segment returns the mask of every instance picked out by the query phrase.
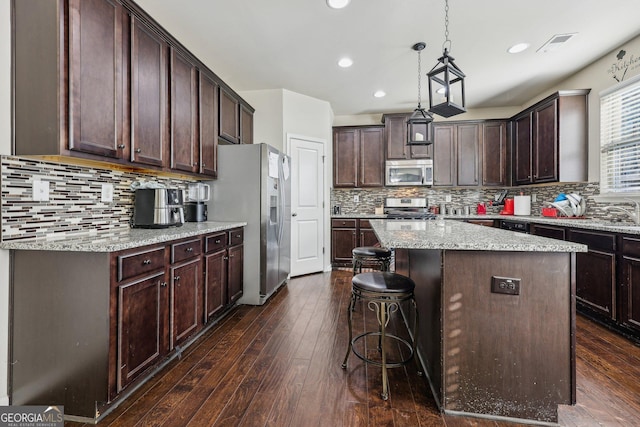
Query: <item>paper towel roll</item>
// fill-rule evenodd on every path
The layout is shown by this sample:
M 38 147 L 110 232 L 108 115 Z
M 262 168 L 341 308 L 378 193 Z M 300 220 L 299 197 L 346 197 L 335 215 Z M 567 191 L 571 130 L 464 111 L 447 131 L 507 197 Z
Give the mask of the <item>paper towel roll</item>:
M 522 215 L 527 216 L 531 214 L 531 196 L 514 196 L 514 215 Z

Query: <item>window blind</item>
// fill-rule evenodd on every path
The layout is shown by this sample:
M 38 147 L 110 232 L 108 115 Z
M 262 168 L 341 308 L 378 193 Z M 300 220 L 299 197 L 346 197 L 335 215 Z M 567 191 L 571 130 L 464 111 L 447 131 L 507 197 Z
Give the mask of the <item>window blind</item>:
M 601 193 L 640 193 L 640 75 L 601 93 L 600 117 L 601 123 L 601 171 L 600 188 Z

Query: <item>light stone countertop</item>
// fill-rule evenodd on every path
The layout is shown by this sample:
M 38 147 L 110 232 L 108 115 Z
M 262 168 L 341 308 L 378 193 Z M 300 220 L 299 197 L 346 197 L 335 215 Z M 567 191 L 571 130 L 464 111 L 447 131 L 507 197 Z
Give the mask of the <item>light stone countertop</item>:
M 587 245 L 569 242 L 473 224 L 452 220 L 390 220 L 372 219 L 370 223 L 383 247 L 392 248 L 418 249 L 464 250 L 487 251 L 542 252 L 587 252 Z
M 39 239 L 33 240 L 0 242 L 0 249 L 19 250 L 73 251 L 78 252 L 113 252 L 186 238 L 246 226 L 247 222 L 230 222 L 208 221 L 206 222 L 188 222 L 179 227 L 160 228 L 152 229 L 135 228 L 118 231 L 61 237 L 53 239 Z
M 614 222 L 601 219 L 585 218 L 554 218 L 539 216 L 522 216 L 491 214 L 481 215 L 473 214 L 471 215 L 445 215 L 444 218 L 451 220 L 492 220 L 496 219 L 539 224 L 556 225 L 562 227 L 569 227 L 635 235 L 640 235 L 640 225 L 636 225 L 631 222 Z M 339 215 L 332 215 L 332 219 L 360 218 L 371 219 L 385 219 L 387 215 L 363 214 L 343 214 Z

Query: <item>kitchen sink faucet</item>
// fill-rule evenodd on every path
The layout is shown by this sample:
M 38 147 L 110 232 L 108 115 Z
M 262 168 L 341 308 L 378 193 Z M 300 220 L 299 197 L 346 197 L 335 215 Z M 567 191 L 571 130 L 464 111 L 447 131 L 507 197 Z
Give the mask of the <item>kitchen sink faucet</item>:
M 627 209 L 617 206 L 608 206 L 604 208 L 607 211 L 619 211 L 624 213 L 633 220 L 634 224 L 639 225 L 640 223 L 640 204 L 638 201 L 630 199 L 624 199 L 625 201 L 629 201 L 634 203 L 635 207 L 633 212 Z

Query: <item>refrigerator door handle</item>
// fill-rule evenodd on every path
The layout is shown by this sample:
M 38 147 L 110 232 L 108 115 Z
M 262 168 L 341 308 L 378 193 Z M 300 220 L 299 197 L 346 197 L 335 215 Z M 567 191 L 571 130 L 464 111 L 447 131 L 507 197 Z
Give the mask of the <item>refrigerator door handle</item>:
M 278 188 L 280 195 L 279 199 L 278 214 L 278 245 L 280 246 L 282 241 L 284 224 L 285 204 L 284 175 L 282 165 L 282 161 L 279 161 L 278 174 L 279 184 Z

